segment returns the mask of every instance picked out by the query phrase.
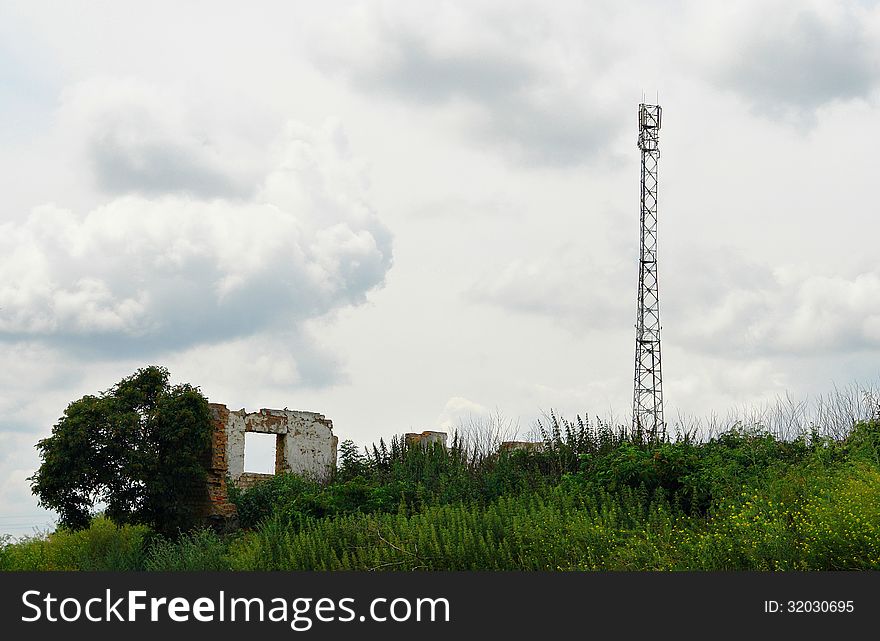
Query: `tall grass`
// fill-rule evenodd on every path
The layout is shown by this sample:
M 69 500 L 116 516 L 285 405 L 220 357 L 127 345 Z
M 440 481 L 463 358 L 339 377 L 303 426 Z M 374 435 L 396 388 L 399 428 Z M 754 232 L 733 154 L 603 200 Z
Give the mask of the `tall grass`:
M 279 517 L 270 518 L 257 529 L 236 540 L 230 548 L 230 567 L 251 570 L 772 570 L 880 569 L 880 471 L 864 465 L 814 471 L 805 484 L 802 470 L 776 479 L 768 486 L 747 489 L 719 504 L 707 518 L 683 513 L 659 491 L 650 496 L 642 489 L 623 488 L 613 493 L 585 494 L 572 485 L 561 486 L 548 493 L 501 498 L 485 506 L 460 504 L 431 506 L 418 513 L 355 514 L 307 521 L 294 531 Z
M 226 551 L 227 542 L 210 529 L 197 529 L 174 540 L 158 537 L 149 546 L 145 556 L 144 569 L 152 571 L 218 571 L 230 569 Z
M 142 568 L 145 560 L 145 544 L 150 534 L 148 527 L 127 525 L 118 527 L 106 518 L 100 517 L 93 520 L 89 529 L 74 531 L 60 529 L 48 535 L 28 537 L 17 542 L 7 541 L 0 546 L 0 570 L 16 570 L 20 571 L 55 570 L 134 570 Z
M 406 447 L 397 439 L 381 441 L 364 453 L 345 445 L 338 475 L 324 485 L 286 474 L 244 491 L 233 490 L 244 530 L 228 537 L 205 529 L 166 539 L 139 527 L 117 527 L 102 517 L 80 532 L 63 531 L 0 545 L 0 570 L 120 569 L 175 570 L 771 570 L 880 569 L 880 419 L 854 421 L 842 435 L 812 423 L 789 429 L 786 438 L 765 425 L 736 423 L 733 428 L 704 439 L 685 429 L 674 438 L 653 438 L 600 421 L 566 420 L 550 414 L 537 425 L 545 451 L 497 453 L 492 449 L 500 431 L 482 437 L 454 434 L 449 449 Z M 862 409 L 854 405 L 840 410 L 842 417 Z

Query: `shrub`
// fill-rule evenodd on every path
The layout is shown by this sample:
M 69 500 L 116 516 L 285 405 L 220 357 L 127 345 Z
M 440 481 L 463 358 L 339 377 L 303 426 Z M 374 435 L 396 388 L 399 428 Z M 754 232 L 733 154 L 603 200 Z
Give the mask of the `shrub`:
M 227 544 L 217 533 L 209 529 L 197 529 L 181 536 L 175 540 L 171 540 L 160 537 L 150 545 L 145 564 L 145 569 L 152 571 L 194 571 L 205 570 L 218 571 L 231 569 L 227 556 Z
M 0 549 L 0 569 L 37 571 L 68 570 L 100 571 L 105 570 L 137 570 L 143 567 L 145 542 L 149 539 L 150 530 L 143 526 L 117 526 L 108 519 L 100 517 L 93 520 L 87 529 L 77 530 L 60 529 L 50 534 L 31 537 L 15 543 L 8 541 Z
M 297 520 L 300 515 L 311 515 L 322 512 L 318 498 L 321 489 L 318 484 L 293 474 L 279 474 L 256 484 L 252 487 L 245 490 L 234 488 L 230 493 L 230 498 L 237 506 L 240 526 L 250 529 L 277 512 L 282 512 L 291 520 Z
M 851 458 L 864 460 L 880 468 L 880 418 L 868 421 L 857 422 L 843 444 Z

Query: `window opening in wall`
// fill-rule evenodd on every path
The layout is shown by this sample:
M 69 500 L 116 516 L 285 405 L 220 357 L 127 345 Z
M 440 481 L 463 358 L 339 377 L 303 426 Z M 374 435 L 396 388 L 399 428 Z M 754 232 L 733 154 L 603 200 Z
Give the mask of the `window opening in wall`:
M 271 434 L 252 432 L 246 432 L 245 437 L 244 464 L 244 472 L 271 474 L 275 474 L 277 438 L 275 434 Z

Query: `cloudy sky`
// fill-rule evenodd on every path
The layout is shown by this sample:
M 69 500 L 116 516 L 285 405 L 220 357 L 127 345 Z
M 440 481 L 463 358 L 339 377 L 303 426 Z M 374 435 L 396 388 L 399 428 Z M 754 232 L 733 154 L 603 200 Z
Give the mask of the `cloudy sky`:
M 872 1 L 627 2 L 503 2 L 0 2 L 0 502 L 0 531 L 23 534 L 53 518 L 37 507 L 25 480 L 39 464 L 34 448 L 73 399 L 105 389 L 143 365 L 164 364 L 176 381 L 197 383 L 211 400 L 236 408 L 287 407 L 322 412 L 334 421 L 336 434 L 363 443 L 404 431 L 443 428 L 499 410 L 526 430 L 543 411 L 626 417 L 631 402 L 638 239 L 637 104 L 658 98 L 664 109 L 660 179 L 660 265 L 667 416 L 700 415 L 768 401 L 786 392 L 798 397 L 877 378 L 880 329 L 876 148 L 880 135 L 880 6 Z

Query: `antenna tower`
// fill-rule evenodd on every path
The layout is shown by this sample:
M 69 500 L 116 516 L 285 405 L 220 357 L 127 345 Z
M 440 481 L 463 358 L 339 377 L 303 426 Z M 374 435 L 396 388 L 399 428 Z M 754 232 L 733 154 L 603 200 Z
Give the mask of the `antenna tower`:
M 659 301 L 659 286 L 657 266 L 657 211 L 659 148 L 659 131 L 661 124 L 661 106 L 641 103 L 639 107 L 639 129 L 638 146 L 641 152 L 640 244 L 639 283 L 637 308 L 633 414 L 633 428 L 637 431 L 643 431 L 656 438 L 664 432 L 665 426 L 663 415 Z

